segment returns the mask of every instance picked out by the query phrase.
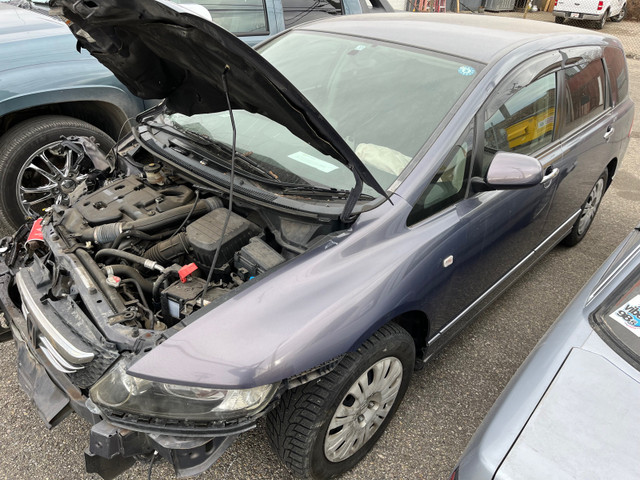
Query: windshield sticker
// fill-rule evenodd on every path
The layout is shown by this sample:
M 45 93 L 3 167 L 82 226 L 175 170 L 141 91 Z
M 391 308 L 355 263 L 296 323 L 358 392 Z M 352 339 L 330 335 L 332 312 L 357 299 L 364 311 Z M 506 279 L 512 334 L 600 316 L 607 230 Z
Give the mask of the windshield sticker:
M 609 317 L 615 320 L 630 330 L 634 334 L 640 338 L 640 295 L 636 295 L 636 296 L 610 314 Z
M 337 169 L 338 167 L 330 163 L 303 152 L 299 151 L 292 154 L 288 155 L 288 157 L 299 162 L 323 172 L 328 173 L 332 171 Z
M 476 71 L 473 67 L 469 66 L 462 66 L 458 68 L 458 73 L 464 76 L 470 76 L 475 75 Z

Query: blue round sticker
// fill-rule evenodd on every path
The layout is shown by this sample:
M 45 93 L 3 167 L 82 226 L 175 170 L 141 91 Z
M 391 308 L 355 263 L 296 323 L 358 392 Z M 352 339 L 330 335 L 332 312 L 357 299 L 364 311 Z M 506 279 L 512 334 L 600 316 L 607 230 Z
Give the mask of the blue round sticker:
M 473 75 L 477 72 L 476 71 L 473 67 L 469 66 L 462 66 L 458 68 L 458 73 L 464 76 L 469 76 Z

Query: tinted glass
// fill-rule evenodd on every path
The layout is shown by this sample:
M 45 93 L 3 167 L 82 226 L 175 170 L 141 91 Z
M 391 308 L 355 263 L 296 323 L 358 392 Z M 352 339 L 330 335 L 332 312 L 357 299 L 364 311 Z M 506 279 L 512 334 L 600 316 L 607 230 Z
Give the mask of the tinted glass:
M 192 4 L 198 4 L 207 8 L 211 14 L 213 21 L 227 30 L 239 36 L 259 35 L 268 33 L 268 26 L 265 7 L 263 0 L 179 0 L 175 3 Z
M 326 18 L 330 16 L 340 15 L 342 12 L 342 6 L 340 0 L 282 0 L 285 26 L 286 28 L 306 22 Z
M 485 158 L 481 174 L 483 177 L 491 160 L 497 151 L 510 151 L 522 154 L 531 154 L 553 141 L 556 115 L 556 75 L 551 73 L 517 90 L 502 104 L 487 111 L 488 118 L 485 122 Z
M 597 59 L 587 64 L 573 66 L 563 70 L 565 77 L 565 90 L 567 102 L 566 105 L 567 108 L 565 126 L 565 131 L 569 131 L 574 129 L 594 118 L 600 113 L 604 111 L 605 93 L 605 82 L 603 65 L 601 59 Z
M 407 220 L 407 225 L 412 225 L 432 215 L 463 198 L 466 194 L 469 168 L 472 157 L 473 135 L 473 129 L 469 127 L 458 143 L 452 149 L 436 174 L 415 205 Z
M 625 99 L 628 95 L 629 83 L 626 62 L 624 54 L 620 49 L 613 47 L 607 47 L 605 50 L 605 59 L 611 88 L 612 100 L 612 104 L 616 104 Z

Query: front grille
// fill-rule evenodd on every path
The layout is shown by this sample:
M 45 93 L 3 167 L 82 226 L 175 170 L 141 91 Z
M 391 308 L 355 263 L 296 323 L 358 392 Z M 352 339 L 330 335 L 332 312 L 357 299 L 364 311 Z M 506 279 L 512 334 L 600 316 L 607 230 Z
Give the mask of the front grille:
M 68 318 L 65 318 L 55 310 L 61 308 L 60 301 L 52 302 L 46 299 L 36 298 L 38 291 L 33 277 L 28 273 L 30 269 L 23 269 L 16 274 L 15 279 L 22 302 L 22 308 L 29 330 L 28 339 L 34 348 L 38 348 L 55 369 L 67 375 L 73 384 L 80 388 L 88 388 L 96 382 L 120 355 L 112 345 L 93 335 L 88 335 L 85 328 L 85 335 L 75 329 Z M 90 324 L 90 320 L 68 299 L 65 305 L 78 322 Z
M 74 365 L 80 364 L 81 365 L 90 362 L 95 356 L 93 352 L 87 349 L 75 345 L 52 324 L 47 315 L 42 309 L 41 303 L 33 298 L 28 287 L 28 281 L 23 269 L 16 274 L 16 282 L 23 304 L 23 312 L 35 325 L 38 329 L 50 343 L 53 348 L 68 362 Z
M 68 374 L 73 373 L 84 368 L 84 366 L 75 365 L 68 362 L 58 353 L 56 349 L 45 336 L 40 335 L 38 337 L 41 349 L 43 353 L 55 368 L 60 371 Z

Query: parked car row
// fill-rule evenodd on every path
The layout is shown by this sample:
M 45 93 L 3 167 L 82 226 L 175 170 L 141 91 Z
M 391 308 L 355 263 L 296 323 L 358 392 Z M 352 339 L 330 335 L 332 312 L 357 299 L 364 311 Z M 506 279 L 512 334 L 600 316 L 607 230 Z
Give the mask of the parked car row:
M 388 14 L 339 17 L 306 23 L 275 35 L 254 49 L 219 25 L 160 0 L 53 0 L 52 5 L 65 20 L 79 47 L 94 56 L 76 63 L 113 72 L 113 89 L 154 104 L 130 125 L 122 119 L 115 144 L 94 126 L 68 135 L 61 128 L 80 128 L 73 119 L 29 118 L 16 123 L 0 140 L 0 159 L 30 157 L 0 170 L 1 185 L 15 185 L 21 200 L 4 214 L 20 228 L 0 241 L 0 305 L 18 350 L 18 379 L 47 425 L 53 428 L 72 410 L 91 424 L 86 470 L 112 479 L 141 458 L 160 455 L 183 477 L 207 470 L 236 439 L 265 416 L 270 443 L 288 468 L 301 477 L 328 478 L 349 470 L 365 456 L 385 430 L 405 394 L 414 368 L 429 360 L 494 299 L 559 242 L 574 246 L 584 238 L 628 147 L 634 111 L 623 48 L 617 39 L 568 27 L 503 18 L 445 14 L 436 15 Z M 6 9 L 39 25 L 55 39 L 61 31 L 53 20 Z M 614 305 L 624 312 L 638 307 L 633 289 Z M 36 219 L 23 225 L 16 208 L 25 208 Z

